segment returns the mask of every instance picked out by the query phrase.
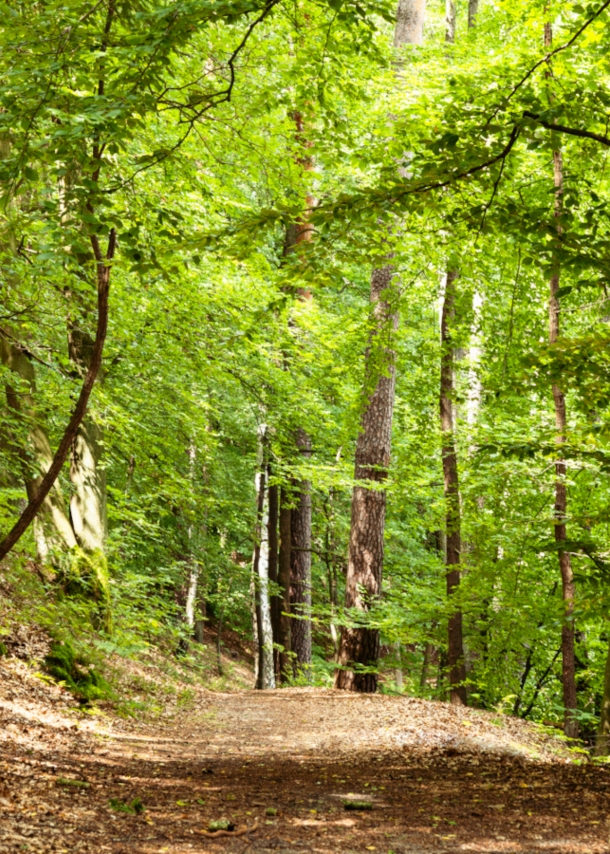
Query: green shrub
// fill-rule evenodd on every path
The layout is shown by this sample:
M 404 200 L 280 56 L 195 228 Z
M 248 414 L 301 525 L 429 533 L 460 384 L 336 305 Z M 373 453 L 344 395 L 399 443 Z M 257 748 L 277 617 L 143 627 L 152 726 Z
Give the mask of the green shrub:
M 111 694 L 111 688 L 104 678 L 96 670 L 93 664 L 82 655 L 76 653 L 71 643 L 56 641 L 51 644 L 50 650 L 44 661 L 45 669 L 55 680 L 62 683 L 81 701 L 88 702 L 109 698 Z

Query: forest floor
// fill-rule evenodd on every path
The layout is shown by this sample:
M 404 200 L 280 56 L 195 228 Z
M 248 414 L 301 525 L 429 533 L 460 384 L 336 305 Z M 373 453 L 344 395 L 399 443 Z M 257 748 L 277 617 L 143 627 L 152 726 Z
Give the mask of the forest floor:
M 110 852 L 114 854 L 258 854 L 264 852 L 332 854 L 339 852 L 402 854 L 421 852 L 610 852 L 610 768 L 575 762 L 559 741 L 523 722 L 508 717 L 403 697 L 352 695 L 320 689 L 214 692 L 196 686 L 186 699 L 145 722 L 121 719 L 110 710 L 94 716 L 79 710 L 66 692 L 41 680 L 27 663 L 4 659 L 0 665 L 0 852 Z M 224 818 L 235 823 L 236 832 L 214 838 L 208 837 L 210 821 Z M 369 802 L 371 810 L 345 809 L 352 800 Z

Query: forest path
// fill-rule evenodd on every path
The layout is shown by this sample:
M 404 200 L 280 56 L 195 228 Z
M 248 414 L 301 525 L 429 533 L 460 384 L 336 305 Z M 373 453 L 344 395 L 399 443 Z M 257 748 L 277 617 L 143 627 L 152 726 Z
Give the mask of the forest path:
M 0 703 L 2 734 L 0 779 L 0 851 L 202 854 L 261 854 L 265 852 L 332 854 L 449 852 L 610 852 L 610 774 L 606 769 L 568 764 L 556 744 L 539 736 L 532 727 L 512 719 L 403 697 L 361 696 L 323 690 L 287 689 L 278 692 L 197 693 L 191 707 L 164 723 L 124 725 L 119 721 L 81 721 L 76 728 L 65 713 L 44 712 L 34 703 Z M 210 839 L 205 833 L 211 820 L 231 818 L 242 835 Z M 121 803 L 132 804 L 138 797 L 146 808 L 141 815 L 116 810 Z M 344 803 L 351 799 L 366 800 L 373 806 L 370 811 L 345 810 Z

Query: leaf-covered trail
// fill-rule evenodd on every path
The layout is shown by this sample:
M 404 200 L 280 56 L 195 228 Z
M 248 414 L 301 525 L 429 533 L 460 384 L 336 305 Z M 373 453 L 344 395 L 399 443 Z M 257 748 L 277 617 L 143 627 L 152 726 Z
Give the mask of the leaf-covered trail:
M 6 694 L 0 706 L 2 729 L 0 776 L 0 851 L 39 852 L 75 851 L 150 854 L 294 852 L 395 852 L 606 852 L 610 850 L 610 773 L 605 769 L 569 764 L 552 743 L 540 740 L 529 726 L 509 719 L 406 698 L 354 696 L 330 691 L 294 689 L 272 692 L 198 693 L 192 706 L 163 724 L 126 726 L 117 721 L 72 723 L 68 709 L 45 709 L 43 701 Z M 255 828 L 251 832 L 211 839 L 205 835 L 211 820 L 230 818 L 238 829 Z M 372 803 L 371 811 L 345 810 L 344 803 L 352 798 Z M 123 812 L 116 806 L 133 804 L 139 798 L 146 809 L 140 814 Z

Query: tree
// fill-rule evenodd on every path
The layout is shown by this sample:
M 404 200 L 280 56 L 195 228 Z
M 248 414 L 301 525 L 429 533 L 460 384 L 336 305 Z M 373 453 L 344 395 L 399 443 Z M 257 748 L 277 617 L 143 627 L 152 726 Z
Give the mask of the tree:
M 398 323 L 396 278 L 396 271 L 390 262 L 371 273 L 370 300 L 372 311 L 372 327 L 365 357 L 364 407 L 356 448 L 354 477 L 356 482 L 352 494 L 351 521 L 345 599 L 345 607 L 367 612 L 381 592 L 386 504 L 386 493 L 381 486 L 387 477 L 390 459 L 395 380 L 395 356 L 392 345 L 392 338 Z M 377 687 L 376 667 L 379 655 L 379 630 L 363 626 L 343 626 L 337 659 L 339 667 L 335 673 L 335 687 L 351 691 L 375 692 Z M 422 38 L 425 3 L 418 0 L 399 3 L 393 43 L 398 49 L 407 44 L 419 44 Z

